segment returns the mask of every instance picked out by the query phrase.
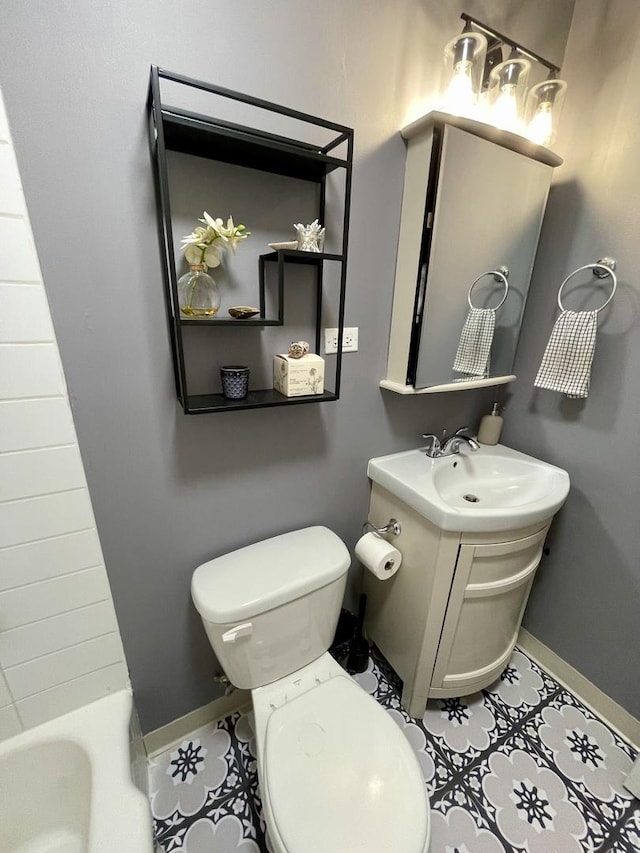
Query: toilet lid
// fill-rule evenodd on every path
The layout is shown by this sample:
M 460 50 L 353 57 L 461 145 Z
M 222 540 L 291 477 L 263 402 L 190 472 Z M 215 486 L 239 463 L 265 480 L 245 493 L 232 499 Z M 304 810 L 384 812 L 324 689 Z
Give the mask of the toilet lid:
M 308 853 L 423 853 L 428 835 L 428 802 L 424 781 L 416 757 L 400 729 L 387 713 L 347 675 L 335 677 L 273 711 L 267 722 L 263 772 L 276 827 L 288 851 Z

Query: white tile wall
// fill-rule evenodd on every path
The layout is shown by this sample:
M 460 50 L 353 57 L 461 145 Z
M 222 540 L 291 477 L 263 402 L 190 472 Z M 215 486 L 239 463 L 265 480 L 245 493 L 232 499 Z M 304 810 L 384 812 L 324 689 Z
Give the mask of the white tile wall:
M 71 414 L 65 382 L 3 105 L 0 95 L 0 740 L 129 685 L 125 660 Z
M 6 669 L 5 676 L 11 694 L 16 701 L 69 682 L 76 678 L 117 663 L 122 659 L 122 646 L 117 634 L 113 632 L 100 637 L 96 637 L 64 649 Z
M 2 250 L 0 254 L 0 279 L 4 282 L 31 282 L 38 281 L 40 277 L 38 261 L 28 223 L 23 217 L 3 216 L 1 213 L 5 208 L 11 206 L 2 204 L 2 198 L 0 198 L 0 243 Z M 3 186 L 1 194 L 4 198 L 5 189 Z
M 45 397 L 63 395 L 66 391 L 64 380 L 58 360 L 57 347 L 53 344 L 43 343 L 25 344 L 0 344 L 0 399 Z M 0 235 L 0 247 L 3 240 Z
M 76 442 L 76 436 L 70 409 L 66 397 L 44 399 L 0 401 L 0 452 L 34 449 L 49 446 L 58 446 Z
M 0 593 L 0 631 L 6 631 L 87 605 L 108 599 L 110 594 L 106 573 L 103 566 L 85 570 L 29 585 L 23 586 Z
M 0 289 L 0 343 L 41 342 L 54 341 L 54 334 L 48 305 L 43 287 L 39 284 L 1 284 Z
M 87 605 L 6 631 L 0 631 L 0 667 L 7 668 L 54 652 L 108 633 L 113 630 L 115 619 L 113 604 L 109 598 L 95 604 Z
M 12 696 L 7 685 L 6 680 L 3 673 L 0 673 L 0 709 L 12 703 Z
M 0 740 L 8 738 L 20 733 L 23 729 L 22 723 L 18 716 L 15 706 L 10 705 L 4 708 L 0 708 Z
M 99 699 L 108 693 L 126 688 L 128 684 L 126 669 L 120 662 L 75 679 L 17 702 L 15 706 L 25 728 L 38 725 L 52 718 Z
M 74 444 L 63 447 L 42 449 L 0 454 L 0 502 L 33 497 L 63 491 L 81 489 L 85 484 L 84 472 L 78 446 Z
M 9 144 L 0 145 L 0 184 L 3 188 L 1 205 L 3 213 L 23 216 L 26 212 L 25 202 L 19 177 L 13 149 Z
M 2 551 L 2 568 L 0 572 L 0 591 L 59 576 L 83 569 L 92 568 L 102 563 L 102 556 L 96 530 L 92 528 L 82 531 L 7 548 Z
M 87 489 L 79 489 L 75 491 L 0 503 L 0 548 L 19 544 L 82 530 L 94 526 L 94 519 Z

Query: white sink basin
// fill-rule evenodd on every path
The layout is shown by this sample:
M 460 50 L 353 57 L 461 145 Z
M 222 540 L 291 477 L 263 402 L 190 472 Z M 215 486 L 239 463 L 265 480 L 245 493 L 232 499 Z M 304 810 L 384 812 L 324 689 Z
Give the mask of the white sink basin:
M 431 460 L 420 448 L 369 460 L 367 472 L 370 479 L 386 489 L 443 530 L 462 532 L 489 532 L 516 529 L 550 518 L 563 504 L 569 491 L 570 482 L 568 473 L 564 470 L 501 445 L 490 446 L 482 445 L 475 453 L 463 447 L 459 454 Z

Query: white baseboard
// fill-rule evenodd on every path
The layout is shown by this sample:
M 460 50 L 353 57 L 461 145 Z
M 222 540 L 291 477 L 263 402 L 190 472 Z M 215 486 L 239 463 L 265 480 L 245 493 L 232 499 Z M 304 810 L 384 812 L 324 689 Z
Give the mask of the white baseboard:
M 640 722 L 579 672 L 526 630 L 521 628 L 518 637 L 518 645 L 563 686 L 572 692 L 590 709 L 636 748 L 640 750 Z M 251 705 L 250 691 L 236 690 L 227 696 L 223 696 L 206 705 L 191 712 L 176 720 L 145 735 L 143 739 L 148 756 L 152 757 L 179 743 L 194 731 L 209 723 L 223 718 L 235 712 L 248 709 Z
M 623 738 L 631 743 L 636 749 L 640 749 L 640 722 L 579 672 L 526 630 L 521 627 L 518 638 L 518 645 L 537 663 L 550 673 L 559 683 L 577 696 L 581 702 L 602 719 Z
M 152 758 L 156 755 L 183 741 L 186 737 L 196 730 L 210 723 L 221 719 L 237 711 L 248 709 L 251 705 L 251 695 L 249 690 L 235 690 L 228 695 L 223 696 L 147 734 L 143 738 L 148 757 Z

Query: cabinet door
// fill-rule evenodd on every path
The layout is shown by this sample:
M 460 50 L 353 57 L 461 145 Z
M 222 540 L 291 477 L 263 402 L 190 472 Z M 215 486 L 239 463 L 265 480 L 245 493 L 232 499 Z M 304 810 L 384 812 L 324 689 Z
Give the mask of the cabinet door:
M 422 269 L 426 269 L 426 290 L 423 298 L 416 299 L 416 327 L 420 329 L 409 358 L 415 368 L 415 388 L 424 388 L 462 378 L 452 370 L 460 335 L 468 309 L 467 294 L 470 286 L 481 273 L 505 264 L 509 270 L 509 296 L 496 315 L 496 325 L 491 353 L 490 376 L 501 376 L 512 372 L 514 357 L 552 172 L 551 167 L 458 128 L 445 125 L 437 177 L 437 187 L 432 236 L 425 232 L 420 262 Z M 484 277 L 474 290 L 474 305 L 480 308 L 496 307 L 505 290 L 491 277 Z
M 499 544 L 461 545 L 440 641 L 429 696 L 439 697 L 466 695 L 487 686 L 501 673 L 513 650 L 535 572 L 541 557 L 542 549 L 548 526 L 526 538 Z

